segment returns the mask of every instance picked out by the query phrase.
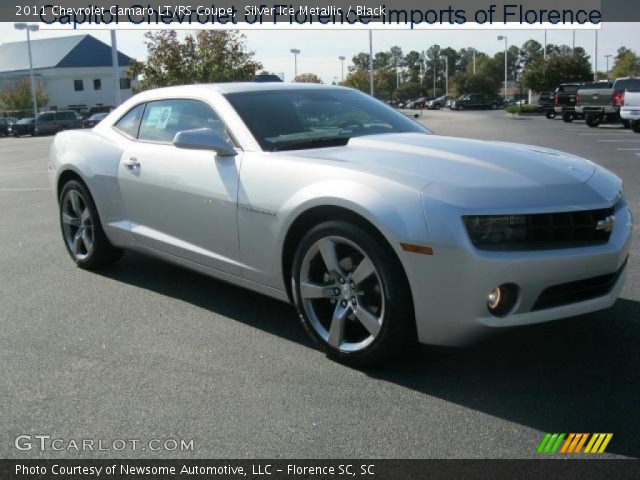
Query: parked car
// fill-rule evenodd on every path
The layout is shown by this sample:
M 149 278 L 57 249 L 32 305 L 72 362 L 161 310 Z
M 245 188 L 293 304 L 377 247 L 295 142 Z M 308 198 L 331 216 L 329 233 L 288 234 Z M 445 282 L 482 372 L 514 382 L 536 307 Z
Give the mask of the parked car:
M 63 241 L 70 257 L 80 268 L 95 269 L 117 262 L 125 248 L 143 252 L 294 304 L 304 328 L 323 351 L 345 363 L 360 365 L 383 362 L 401 351 L 416 337 L 422 343 L 455 345 L 466 342 L 484 332 L 554 320 L 613 306 L 623 287 L 633 224 L 620 179 L 596 163 L 546 148 L 433 135 L 420 124 L 362 92 L 334 86 L 290 83 L 279 85 L 249 82 L 170 87 L 143 92 L 126 101 L 93 129 L 59 132 L 50 150 L 49 170 Z M 207 325 L 201 333 L 205 337 L 214 335 Z
M 621 107 L 620 114 L 623 121 L 627 121 L 635 133 L 640 133 L 640 88 L 636 89 L 627 89 L 624 93 L 623 103 Z
M 582 119 L 581 115 L 576 113 L 575 109 L 577 98 L 577 93 L 581 85 L 580 83 L 566 83 L 558 86 L 554 93 L 554 111 L 556 115 L 560 115 L 564 122 L 571 122 L 577 118 Z
M 86 128 L 92 128 L 108 115 L 107 111 L 102 113 L 97 113 L 88 118 L 83 121 L 83 127 Z
M 411 108 L 418 109 L 424 109 L 426 106 L 427 101 L 425 97 L 421 97 L 415 100 L 414 100 Z
M 24 135 L 34 135 L 35 118 L 31 117 L 32 118 L 24 118 L 11 125 L 9 128 L 9 134 L 18 137 Z
M 0 118 L 0 135 L 5 136 L 10 134 L 10 129 L 9 131 L 11 124 L 12 124 L 10 120 L 6 118 Z
M 447 106 L 447 101 L 448 101 L 450 97 L 445 95 L 445 96 L 438 97 L 434 99 L 429 101 L 426 106 L 427 109 L 432 110 L 439 110 L 444 107 Z
M 624 103 L 625 102 L 626 92 L 632 90 L 640 90 L 640 78 L 634 77 L 629 77 L 625 78 L 620 78 L 615 81 L 613 85 L 613 102 L 618 110 L 618 114 L 620 114 L 620 110 Z M 621 120 L 626 129 L 631 127 L 631 121 L 626 119 Z
M 82 119 L 77 116 L 75 111 L 69 110 L 64 111 L 54 111 L 44 112 L 38 115 L 35 122 L 34 135 L 52 134 L 67 129 L 82 128 Z
M 538 109 L 540 112 L 545 114 L 546 118 L 550 119 L 554 119 L 556 115 L 554 110 L 555 104 L 555 91 L 547 91 L 545 92 L 541 92 L 538 96 L 537 103 Z
M 476 109 L 498 109 L 501 104 L 502 106 L 502 100 L 495 96 L 483 94 L 467 94 L 451 102 L 450 107 L 453 110 Z
M 577 115 L 582 115 L 587 125 L 591 127 L 596 127 L 603 121 L 619 121 L 619 109 L 616 108 L 613 102 L 613 83 L 609 81 L 587 82 L 578 90 L 575 110 Z

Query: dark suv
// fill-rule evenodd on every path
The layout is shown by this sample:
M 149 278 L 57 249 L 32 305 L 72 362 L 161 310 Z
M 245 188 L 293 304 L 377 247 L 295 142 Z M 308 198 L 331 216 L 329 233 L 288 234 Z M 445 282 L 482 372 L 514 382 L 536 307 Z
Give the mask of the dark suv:
M 38 115 L 35 122 L 34 135 L 51 134 L 67 129 L 82 128 L 82 118 L 77 115 L 74 111 L 69 110 L 65 111 L 56 111 L 44 112 Z

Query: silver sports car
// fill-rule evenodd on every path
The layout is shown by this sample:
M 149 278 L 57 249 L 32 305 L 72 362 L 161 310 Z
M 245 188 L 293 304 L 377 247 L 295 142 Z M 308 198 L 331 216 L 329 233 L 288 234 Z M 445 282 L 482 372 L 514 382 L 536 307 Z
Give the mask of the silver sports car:
M 359 365 L 383 362 L 415 339 L 423 343 L 447 345 L 466 343 L 483 332 L 563 318 L 610 307 L 622 290 L 633 222 L 619 178 L 587 160 L 542 147 L 436 136 L 403 114 L 362 93 L 346 88 L 301 84 L 231 83 L 174 87 L 140 93 L 118 108 L 91 130 L 61 132 L 52 144 L 49 169 L 59 208 L 61 230 L 68 253 L 80 268 L 94 269 L 116 262 L 125 250 L 139 251 L 294 304 L 305 328 L 322 349 L 341 361 Z

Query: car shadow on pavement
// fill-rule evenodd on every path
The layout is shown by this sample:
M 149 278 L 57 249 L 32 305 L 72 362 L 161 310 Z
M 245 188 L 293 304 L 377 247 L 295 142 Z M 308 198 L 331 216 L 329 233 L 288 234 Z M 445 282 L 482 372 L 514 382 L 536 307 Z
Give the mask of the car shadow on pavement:
M 364 371 L 372 378 L 389 382 L 472 409 L 545 432 L 614 433 L 606 452 L 633 457 L 640 457 L 640 361 L 640 302 L 620 298 L 611 309 L 562 321 L 510 330 L 470 347 L 458 348 L 421 347 L 405 358 L 383 368 Z M 128 254 L 116 267 L 100 272 L 104 276 L 192 304 L 293 342 L 314 348 L 297 320 L 293 307 L 259 294 L 137 254 Z
M 569 433 L 614 433 L 606 452 L 640 458 L 640 348 L 640 302 L 620 299 L 611 309 L 557 322 L 516 329 L 493 337 L 470 348 L 450 348 L 420 347 L 413 356 L 372 376 L 494 416 L 546 432 Z

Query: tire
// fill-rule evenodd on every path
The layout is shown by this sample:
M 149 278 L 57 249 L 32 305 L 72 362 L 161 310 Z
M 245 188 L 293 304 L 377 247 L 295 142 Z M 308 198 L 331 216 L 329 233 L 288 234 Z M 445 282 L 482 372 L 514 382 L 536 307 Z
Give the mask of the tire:
M 456 105 L 456 109 L 459 111 L 461 111 L 465 109 L 466 108 L 462 105 L 458 105 L 457 107 Z
M 434 106 L 435 110 L 439 110 L 441 109 L 441 105 L 439 104 L 435 104 Z
M 555 111 L 547 109 L 545 112 L 545 117 L 548 119 L 555 119 L 556 113 L 555 115 Z
M 299 317 L 307 333 L 329 357 L 351 366 L 373 366 L 386 362 L 401 353 L 410 343 L 414 331 L 412 300 L 407 280 L 400 264 L 389 247 L 369 231 L 346 221 L 328 221 L 314 227 L 304 236 L 297 249 L 293 262 L 292 273 L 292 285 L 295 303 Z
M 622 120 L 623 128 L 626 129 L 630 129 L 631 127 L 631 121 L 629 120 L 624 119 Z
M 631 128 L 635 133 L 640 133 L 640 122 L 636 121 L 631 123 Z
M 594 128 L 598 127 L 602 121 L 602 115 L 596 114 L 586 114 L 585 118 L 585 122 L 589 127 Z
M 568 123 L 569 123 L 573 122 L 574 118 L 572 113 L 570 112 L 563 112 L 562 117 L 563 122 Z
M 64 243 L 69 254 L 78 267 L 89 270 L 97 269 L 107 266 L 116 262 L 122 257 L 123 251 L 111 245 L 105 234 L 94 202 L 86 186 L 77 180 L 70 180 L 63 187 L 59 200 L 59 219 Z
M 490 107 L 492 111 L 493 110 L 497 110 L 498 106 L 496 103 L 492 103 Z

